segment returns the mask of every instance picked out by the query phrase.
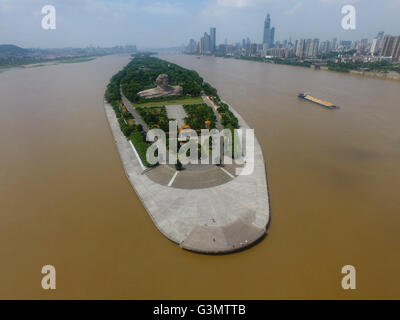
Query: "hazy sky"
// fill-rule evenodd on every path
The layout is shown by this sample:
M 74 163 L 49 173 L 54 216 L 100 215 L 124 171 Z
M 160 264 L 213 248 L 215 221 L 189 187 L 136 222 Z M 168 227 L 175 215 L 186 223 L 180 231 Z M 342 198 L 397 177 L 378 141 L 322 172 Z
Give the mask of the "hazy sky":
M 276 27 L 276 40 L 292 38 L 309 38 L 332 39 L 335 35 L 340 39 L 349 39 L 372 38 L 379 31 L 400 35 L 400 0 L 0 0 L 0 44 L 15 44 L 25 47 L 61 47 L 68 46 L 83 47 L 88 45 L 111 46 L 119 44 L 137 44 L 139 48 L 155 48 L 185 45 L 191 37 L 197 40 L 212 26 L 217 27 L 217 43 L 223 43 L 227 38 L 229 42 L 238 42 L 247 37 L 256 42 L 261 42 L 264 20 L 267 13 L 271 13 L 272 25 Z M 341 28 L 341 7 L 346 4 L 353 4 L 357 11 L 357 29 L 353 31 L 346 31 Z M 41 25 L 42 16 L 41 11 L 43 5 L 55 5 L 57 16 L 57 30 L 42 30 Z

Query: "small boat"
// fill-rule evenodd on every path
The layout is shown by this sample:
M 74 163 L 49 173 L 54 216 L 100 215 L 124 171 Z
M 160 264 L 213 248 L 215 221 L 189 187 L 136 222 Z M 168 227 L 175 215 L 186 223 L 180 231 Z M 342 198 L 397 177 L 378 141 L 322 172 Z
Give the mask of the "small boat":
M 330 102 L 319 99 L 314 97 L 307 93 L 299 93 L 298 96 L 300 98 L 317 104 L 329 109 L 338 109 L 339 107 Z

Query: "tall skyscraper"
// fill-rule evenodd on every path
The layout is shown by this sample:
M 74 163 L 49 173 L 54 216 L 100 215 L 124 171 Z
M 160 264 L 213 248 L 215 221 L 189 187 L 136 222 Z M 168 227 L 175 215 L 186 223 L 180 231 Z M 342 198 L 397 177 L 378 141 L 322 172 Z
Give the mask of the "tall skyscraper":
M 186 50 L 186 52 L 191 53 L 196 53 L 197 51 L 197 44 L 195 40 L 194 39 L 190 39 L 189 44 Z
M 364 38 L 366 39 L 361 39 L 359 46 L 359 50 L 363 52 L 364 51 L 367 49 L 368 45 L 368 39 Z
M 331 50 L 336 50 L 337 46 L 337 38 L 333 38 L 331 46 Z
M 321 54 L 327 53 L 331 50 L 330 46 L 331 44 L 329 40 L 325 40 L 327 41 L 322 41 L 319 46 L 319 53 L 323 53 Z
M 370 49 L 370 53 L 373 57 L 377 52 L 378 50 L 377 46 L 378 48 L 378 39 L 376 38 L 375 37 L 372 41 L 371 47 Z
M 307 40 L 306 45 L 308 50 L 307 51 L 307 56 L 310 57 L 315 57 L 318 55 L 319 51 L 319 39 L 315 38 L 317 39 L 310 40 L 312 39 Z
M 304 51 L 306 40 L 302 39 L 301 38 L 298 42 L 297 40 L 295 51 L 295 55 L 300 58 L 303 58 L 304 54 Z
M 377 37 L 376 37 L 373 39 L 370 51 L 371 56 L 372 55 L 377 55 L 379 54 L 383 43 L 384 33 L 383 31 L 382 31 L 378 33 Z
M 270 48 L 273 47 L 274 43 L 275 32 L 275 28 L 273 27 L 271 30 L 271 21 L 270 16 L 268 13 L 264 23 L 263 43 L 263 44 L 267 44 Z
M 399 61 L 400 59 L 400 36 L 398 36 L 397 39 L 397 43 L 393 51 L 392 61 Z
M 270 21 L 270 16 L 268 13 L 264 23 L 264 27 L 263 42 L 265 44 L 269 44 L 270 42 L 270 25 L 271 19 Z
M 399 60 L 400 48 L 400 36 L 395 37 L 397 36 L 386 35 L 383 40 L 383 44 L 380 52 L 380 56 L 387 57 L 392 57 L 393 62 L 394 61 L 398 61 Z
M 307 57 L 312 55 L 309 52 L 311 47 L 312 39 L 306 39 L 305 42 L 303 50 L 303 57 Z
M 353 45 L 353 41 L 349 40 L 344 40 L 340 41 L 340 47 L 341 45 L 343 49 L 348 50 L 352 49 Z
M 210 42 L 211 40 L 210 46 L 210 50 L 213 54 L 216 50 L 216 28 L 211 28 L 210 31 Z
M 393 47 L 394 41 L 394 37 L 390 35 L 386 35 L 384 38 L 382 47 L 380 51 L 380 56 L 384 56 L 387 57 L 392 56 Z
M 211 53 L 211 39 L 210 35 L 209 35 L 205 32 L 203 37 L 201 38 L 200 43 L 200 52 L 201 54 L 206 53 Z
M 275 34 L 275 27 L 272 27 L 270 35 L 270 46 L 271 48 L 274 47 L 274 44 L 275 40 L 274 42 Z
M 270 16 L 268 13 L 265 21 L 264 24 L 264 25 L 263 44 L 267 44 L 269 48 L 272 48 L 274 45 L 275 32 L 275 28 L 273 26 L 271 29 L 271 21 Z
M 382 31 L 378 33 L 377 38 L 379 40 L 383 40 L 384 36 L 384 31 Z
M 204 41 L 204 37 L 203 36 L 200 40 L 199 45 L 199 53 L 202 54 L 204 53 L 204 49 L 205 45 Z

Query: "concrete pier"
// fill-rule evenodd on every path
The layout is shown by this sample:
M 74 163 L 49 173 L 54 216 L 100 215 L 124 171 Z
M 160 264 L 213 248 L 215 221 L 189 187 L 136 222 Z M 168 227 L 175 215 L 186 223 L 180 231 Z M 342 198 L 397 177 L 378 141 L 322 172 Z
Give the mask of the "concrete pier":
M 159 231 L 169 239 L 178 244 L 183 248 L 194 252 L 218 254 L 241 250 L 253 244 L 265 235 L 270 218 L 270 212 L 265 165 L 263 154 L 257 139 L 255 139 L 255 165 L 254 172 L 250 175 L 236 177 L 234 167 L 227 166 L 223 168 L 211 165 L 205 168 L 203 172 L 188 169 L 177 173 L 172 167 L 165 165 L 148 170 L 143 170 L 129 142 L 121 132 L 113 108 L 105 101 L 105 110 L 125 171 L 130 182 Z M 238 119 L 241 128 L 249 128 L 240 115 L 231 108 Z

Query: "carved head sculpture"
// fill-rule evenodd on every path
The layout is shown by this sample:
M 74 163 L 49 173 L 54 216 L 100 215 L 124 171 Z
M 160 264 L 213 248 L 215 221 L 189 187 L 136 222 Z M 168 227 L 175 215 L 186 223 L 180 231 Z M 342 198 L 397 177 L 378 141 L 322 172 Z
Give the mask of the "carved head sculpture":
M 168 89 L 169 80 L 169 76 L 166 74 L 161 74 L 156 78 L 157 85 L 163 89 Z

